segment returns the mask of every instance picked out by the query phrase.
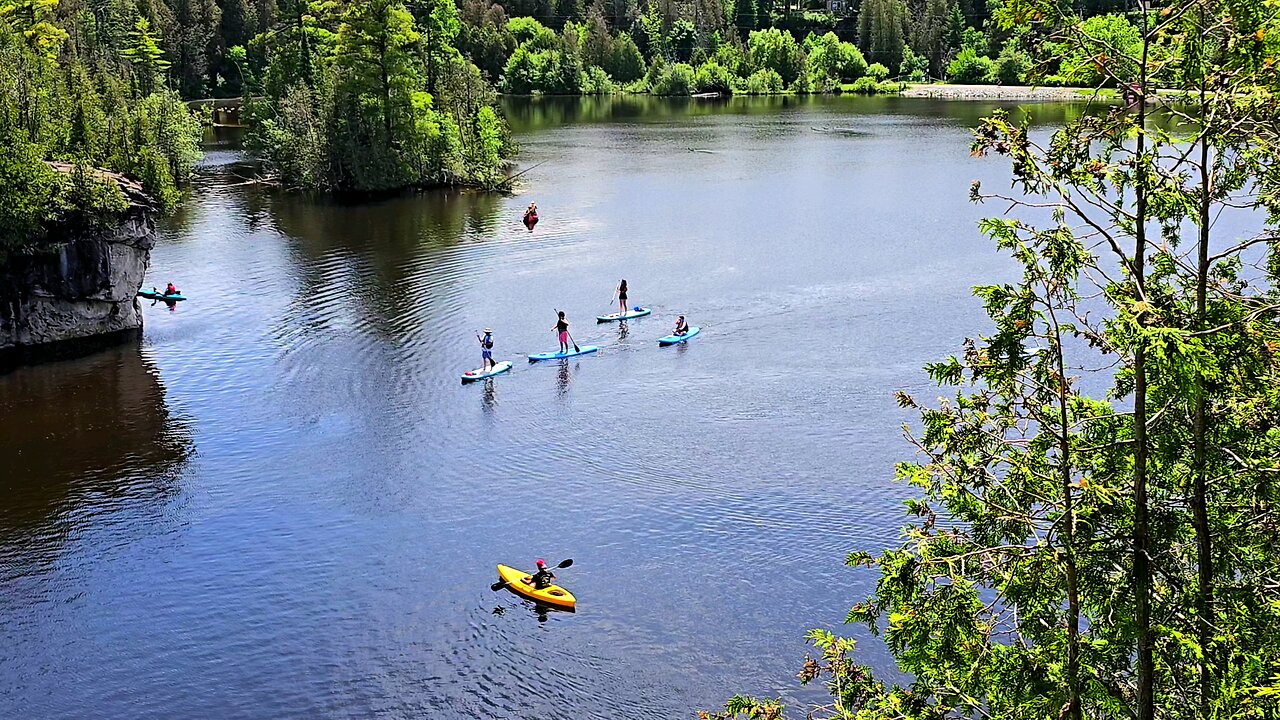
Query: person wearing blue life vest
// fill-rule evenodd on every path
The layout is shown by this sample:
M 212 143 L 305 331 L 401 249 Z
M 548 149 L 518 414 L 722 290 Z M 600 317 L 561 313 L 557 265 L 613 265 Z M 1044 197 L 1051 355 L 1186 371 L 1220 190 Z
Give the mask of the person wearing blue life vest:
M 479 340 L 482 352 L 482 370 L 485 372 L 491 371 L 496 364 L 493 359 L 493 350 L 494 344 L 491 328 L 485 328 L 483 337 L 477 336 Z

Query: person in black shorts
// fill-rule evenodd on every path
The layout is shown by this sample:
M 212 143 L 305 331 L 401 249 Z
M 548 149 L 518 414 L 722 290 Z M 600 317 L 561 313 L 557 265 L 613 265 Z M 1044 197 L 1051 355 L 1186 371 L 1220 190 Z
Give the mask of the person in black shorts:
M 628 289 L 627 281 L 622 279 L 618 288 L 617 291 L 619 303 L 619 314 L 624 315 L 627 311 Z

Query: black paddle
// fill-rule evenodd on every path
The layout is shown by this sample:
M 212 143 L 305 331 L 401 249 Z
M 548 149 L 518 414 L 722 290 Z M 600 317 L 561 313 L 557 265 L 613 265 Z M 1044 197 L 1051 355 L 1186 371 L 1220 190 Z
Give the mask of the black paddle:
M 500 590 L 507 586 L 507 581 L 503 580 L 491 585 L 491 590 L 495 591 L 495 592 Z M 569 567 L 573 564 L 573 560 L 571 558 L 563 561 L 556 566 L 555 569 L 564 569 Z
M 580 349 L 577 343 L 573 339 L 571 335 L 566 332 L 570 340 L 573 344 L 575 353 L 581 353 Z M 558 317 L 559 313 L 558 309 L 554 309 Z

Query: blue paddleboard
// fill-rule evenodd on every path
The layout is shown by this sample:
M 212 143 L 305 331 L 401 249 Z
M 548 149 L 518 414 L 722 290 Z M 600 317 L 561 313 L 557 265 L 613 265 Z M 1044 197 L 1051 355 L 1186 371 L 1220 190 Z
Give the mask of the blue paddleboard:
M 684 336 L 670 335 L 658 339 L 659 345 L 664 346 L 676 344 L 687 340 L 699 334 L 700 330 L 700 326 L 690 326 L 688 331 Z
M 532 354 L 528 356 L 529 362 L 560 359 L 597 352 L 600 348 L 597 346 L 580 346 L 580 349 L 576 351 L 541 353 Z

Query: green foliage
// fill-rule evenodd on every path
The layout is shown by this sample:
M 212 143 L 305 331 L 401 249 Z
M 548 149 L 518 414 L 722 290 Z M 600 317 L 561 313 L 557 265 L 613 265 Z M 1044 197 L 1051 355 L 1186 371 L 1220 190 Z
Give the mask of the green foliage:
M 6 200 L 0 204 L 0 266 L 12 255 L 22 255 L 40 252 L 81 232 L 108 228 L 130 206 L 115 182 L 96 177 L 95 172 L 77 164 L 69 174 L 58 172 L 43 160 L 41 147 L 25 139 L 20 133 L 9 131 L 0 141 L 0 196 Z
M 786 85 L 776 71 L 765 68 L 752 73 L 746 80 L 742 92 L 749 95 L 762 95 L 777 94 L 784 91 Z
M 947 70 L 947 79 L 953 83 L 972 84 L 986 83 L 991 81 L 994 65 L 990 58 L 979 56 L 973 48 L 965 47 L 960 52 L 949 64 Z
M 675 60 L 688 63 L 699 40 L 699 34 L 696 26 L 690 20 L 682 19 L 674 23 L 666 37 L 666 45 L 674 54 Z
M 866 75 L 867 63 L 861 52 L 853 44 L 841 42 L 834 33 L 829 32 L 821 36 L 810 35 L 805 44 L 808 52 L 807 67 L 815 86 L 832 81 L 836 86 L 842 81 L 851 81 Z
M 256 113 L 248 145 L 287 186 L 335 192 L 380 192 L 414 186 L 463 183 L 489 187 L 501 184 L 502 156 L 511 148 L 506 128 L 495 108 L 496 98 L 482 71 L 454 48 L 462 27 L 453 0 L 419 0 L 409 5 L 393 0 L 371 0 L 315 9 L 292 34 L 276 33 L 256 40 L 272 59 L 266 74 L 292 81 L 268 85 L 278 91 Z M 491 8 L 468 8 L 467 13 L 482 12 L 491 31 L 525 39 L 504 65 L 512 85 L 527 84 L 530 91 L 552 84 L 578 93 L 584 74 L 577 60 L 577 33 L 568 28 L 572 41 L 558 37 L 534 21 L 520 18 L 507 21 Z M 565 42 L 573 54 L 566 59 Z
M 557 37 L 555 33 L 541 24 L 536 19 L 528 17 L 513 17 L 508 22 L 507 28 L 519 45 L 524 47 L 530 52 L 553 49 L 557 46 Z
M 1078 39 L 1061 60 L 1061 73 L 1072 84 L 1090 87 L 1130 82 L 1136 78 L 1141 45 L 1140 32 L 1123 15 L 1113 14 L 1092 17 L 1082 22 L 1076 35 Z
M 751 32 L 748 39 L 748 54 L 753 68 L 760 69 L 773 69 L 788 86 L 794 83 L 805 71 L 805 57 L 801 49 L 789 32 L 779 30 L 775 28 Z
M 899 79 L 910 82 L 921 82 L 925 80 L 928 69 L 928 60 L 922 56 L 918 55 L 908 46 L 903 47 L 902 62 L 899 68 Z
M 889 69 L 885 65 L 878 63 L 873 63 L 867 67 L 867 76 L 878 82 L 882 82 L 888 78 L 890 73 Z
M 0 174 L 0 256 L 39 250 L 79 230 L 101 228 L 114 221 L 126 204 L 115 179 L 102 171 L 109 170 L 139 181 L 161 211 L 171 210 L 199 155 L 200 124 L 175 95 L 164 87 L 163 71 L 168 65 L 145 21 L 136 22 L 132 36 L 120 25 L 115 47 L 101 47 L 81 36 L 73 49 L 54 1 L 25 1 L 0 3 L 0 136 L 3 140 Z M 130 68 L 139 82 L 127 82 Z M 80 60 L 81 55 L 97 58 L 91 63 Z M 60 162 L 58 171 L 46 163 Z
M 732 94 L 736 83 L 736 78 L 729 70 L 711 60 L 696 69 L 693 81 L 693 89 L 699 93 L 718 92 L 724 94 Z
M 130 45 L 120 53 L 133 65 L 140 92 L 145 95 L 151 94 L 162 80 L 163 73 L 172 65 L 163 58 L 163 53 L 150 30 L 150 24 L 146 18 L 138 17 L 130 37 Z
M 910 13 L 904 0 L 863 0 L 859 14 L 858 23 L 859 44 L 865 53 L 869 61 L 892 67 L 901 66 L 902 51 L 909 33 Z
M 1177 123 L 1153 118 L 1142 97 L 1129 108 L 1077 115 L 1047 137 L 999 110 L 975 131 L 974 156 L 1001 155 L 1011 163 L 1012 187 L 988 195 L 976 181 L 969 192 L 973 202 L 995 201 L 999 214 L 978 227 L 1021 273 L 973 290 L 989 319 L 988 329 L 924 370 L 946 396 L 928 404 L 901 392 L 898 405 L 919 417 L 903 429 L 917 453 L 895 473 L 911 490 L 900 540 L 886 550 L 850 552 L 846 563 L 875 573 L 875 590 L 852 606 L 847 619 L 881 638 L 897 663 L 895 685 L 878 680 L 853 641 L 819 629 L 808 638 L 821 655 L 805 659 L 800 680 L 823 680 L 831 699 L 808 717 L 919 720 L 986 717 L 1019 720 L 1107 718 L 1263 720 L 1280 713 L 1276 658 L 1280 658 L 1280 552 L 1275 528 L 1280 527 L 1280 311 L 1280 242 L 1280 133 L 1273 123 L 1280 77 L 1268 52 L 1280 44 L 1280 9 L 1229 2 L 1154 15 L 1139 49 L 1135 92 L 1144 93 L 1152 74 L 1168 67 L 1157 47 L 1179 44 Z M 1095 41 L 1055 0 L 1009 1 L 1036 33 L 1071 48 Z M 736 695 L 716 718 L 782 716 L 779 704 Z M 1242 208 L 1251 211 L 1252 229 L 1219 227 L 1218 217 Z M 1129 60 L 1118 56 L 1098 61 L 1101 77 L 1121 76 Z M 981 64 L 976 50 L 965 48 L 966 63 Z
M 695 73 L 692 67 L 683 63 L 676 63 L 665 67 L 651 86 L 651 93 L 660 96 L 687 96 L 692 94 L 695 81 Z
M 1004 85 L 1018 85 L 1024 81 L 1024 75 L 1030 67 L 1032 62 L 1029 54 L 1017 47 L 1015 43 L 1007 43 L 995 61 L 992 71 L 992 75 L 995 81 Z
M 601 95 L 614 93 L 617 89 L 614 83 L 606 71 L 597 66 L 591 66 L 582 72 L 580 83 L 580 93 L 584 95 Z
M 611 76 L 620 82 L 631 82 L 639 79 L 644 76 L 646 69 L 643 57 L 635 43 L 630 36 L 624 33 L 620 33 L 611 40 L 611 48 L 609 64 L 606 69 Z
M 873 77 L 868 76 L 857 79 L 849 88 L 848 91 L 856 94 L 873 95 L 881 93 L 881 84 Z

